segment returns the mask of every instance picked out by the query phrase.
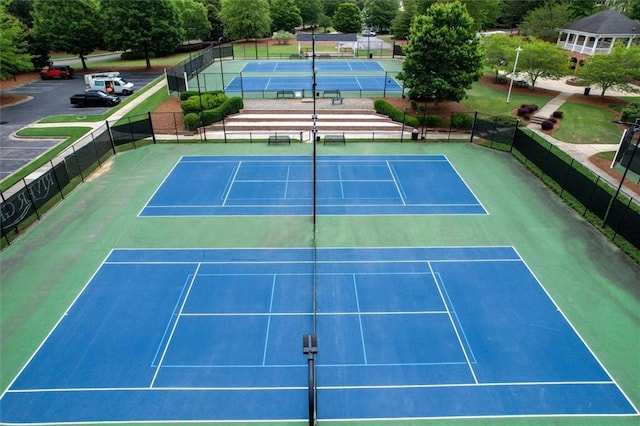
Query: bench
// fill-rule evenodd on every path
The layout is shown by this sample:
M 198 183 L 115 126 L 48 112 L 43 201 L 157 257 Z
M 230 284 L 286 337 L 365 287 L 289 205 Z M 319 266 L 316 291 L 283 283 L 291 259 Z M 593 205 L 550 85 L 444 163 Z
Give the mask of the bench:
M 343 102 L 343 98 L 341 97 L 336 97 L 332 98 L 332 105 L 338 104 L 342 104 Z
M 527 88 L 529 87 L 529 83 L 527 81 L 523 80 L 518 80 L 514 82 L 516 86 L 516 87 L 523 88 Z
M 294 91 L 286 90 L 281 90 L 277 91 L 277 97 L 278 99 L 283 98 L 289 98 L 287 97 L 294 98 L 295 96 L 295 95 Z
M 277 144 L 286 144 L 290 145 L 291 141 L 290 137 L 286 135 L 272 135 L 268 137 L 268 145 Z
M 345 145 L 346 144 L 346 140 L 344 136 L 345 135 L 325 135 L 324 140 L 324 144 L 341 144 Z
M 326 90 L 322 92 L 322 97 L 325 98 L 341 98 L 341 95 L 340 90 Z
M 332 56 L 328 53 L 320 53 L 316 55 L 319 58 L 330 59 L 331 57 Z

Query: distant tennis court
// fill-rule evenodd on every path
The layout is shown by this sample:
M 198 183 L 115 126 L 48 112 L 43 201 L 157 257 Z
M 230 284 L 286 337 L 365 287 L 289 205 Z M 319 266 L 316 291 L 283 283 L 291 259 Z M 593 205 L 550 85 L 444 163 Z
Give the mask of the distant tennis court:
M 392 76 L 318 76 L 316 80 L 317 90 L 321 91 L 328 90 L 353 91 L 375 91 L 402 92 L 402 87 Z M 273 76 L 267 77 L 244 77 L 234 77 L 225 87 L 225 92 L 238 92 L 291 90 L 295 91 L 312 90 L 312 82 L 310 77 L 296 77 L 292 76 L 286 77 Z
M 447 248 L 317 248 L 315 269 L 313 249 L 119 249 L 113 250 L 1 399 L 3 423 L 198 421 L 302 421 L 307 419 L 306 357 L 302 354 L 301 337 L 312 330 L 313 275 L 316 270 L 318 354 L 317 358 L 318 420 L 397 419 L 516 416 L 635 415 L 636 411 L 512 247 L 455 247 Z
M 230 93 L 239 92 L 306 91 L 312 91 L 312 61 L 257 61 L 247 63 L 242 69 L 239 76 L 235 76 L 225 84 L 225 91 Z M 393 76 L 389 75 L 377 61 L 358 61 L 327 60 L 315 62 L 317 91 L 334 90 L 349 92 L 402 92 L 402 86 Z M 290 74 L 285 77 L 281 74 Z M 299 75 L 303 72 L 307 75 Z
M 312 72 L 312 61 L 307 60 L 305 61 L 252 61 L 247 63 L 241 70 L 242 73 L 274 73 L 283 72 L 287 73 L 298 72 Z M 383 72 L 386 70 L 376 61 L 343 61 L 341 60 L 327 61 L 320 60 L 315 62 L 315 68 L 317 72 Z
M 150 199 L 140 214 L 146 216 L 311 215 L 313 210 L 313 159 L 307 156 L 247 156 L 239 157 L 217 156 L 193 156 L 181 158 Z M 317 213 L 321 215 L 374 215 L 439 214 L 486 214 L 486 210 L 444 155 L 400 156 L 318 156 L 317 161 Z

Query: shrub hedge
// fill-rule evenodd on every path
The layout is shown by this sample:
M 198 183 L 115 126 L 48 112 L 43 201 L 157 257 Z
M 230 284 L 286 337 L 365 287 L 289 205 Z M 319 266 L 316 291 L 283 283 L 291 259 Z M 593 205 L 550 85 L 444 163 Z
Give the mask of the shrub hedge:
M 402 123 L 404 118 L 404 124 L 413 127 L 418 127 L 419 123 L 417 118 L 412 116 L 407 116 L 404 112 L 399 110 L 389 103 L 383 100 L 376 100 L 374 103 L 374 108 L 377 113 L 382 114 L 388 116 L 393 120 Z
M 218 121 L 220 121 L 227 116 L 239 112 L 243 107 L 243 99 L 240 97 L 227 98 L 226 95 L 222 95 L 226 98 L 223 103 L 216 107 L 209 109 L 203 110 L 201 114 L 199 108 L 195 111 L 190 112 L 184 111 L 184 123 L 187 130 L 192 131 L 200 127 L 206 126 Z
M 634 123 L 636 119 L 640 118 L 640 103 L 629 103 L 622 109 L 621 114 L 621 120 L 625 122 Z
M 471 129 L 473 126 L 473 122 L 474 118 L 471 116 L 464 113 L 457 112 L 457 113 L 452 114 L 450 122 L 451 126 L 452 127 L 460 129 Z

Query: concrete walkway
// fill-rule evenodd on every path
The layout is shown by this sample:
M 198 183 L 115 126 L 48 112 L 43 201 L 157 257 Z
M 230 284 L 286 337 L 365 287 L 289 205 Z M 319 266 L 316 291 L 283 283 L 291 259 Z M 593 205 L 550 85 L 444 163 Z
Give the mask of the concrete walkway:
M 542 131 L 540 124 L 531 122 L 527 127 L 537 135 L 557 147 L 606 181 L 613 186 L 617 188 L 620 183 L 619 179 L 614 178 L 592 163 L 589 159 L 593 156 L 603 152 L 609 152 L 618 150 L 618 144 L 574 144 L 561 141 Z M 554 98 L 553 98 L 535 113 L 535 116 L 544 117 L 549 117 L 555 111 L 571 96 L 576 93 L 584 93 L 584 87 L 568 85 L 561 81 L 543 79 L 539 79 L 535 87 L 543 88 L 561 92 Z M 636 200 L 640 200 L 640 193 L 624 183 L 622 190 L 626 195 L 631 197 Z M 621 92 L 609 91 L 605 94 L 612 96 L 631 96 L 634 94 Z

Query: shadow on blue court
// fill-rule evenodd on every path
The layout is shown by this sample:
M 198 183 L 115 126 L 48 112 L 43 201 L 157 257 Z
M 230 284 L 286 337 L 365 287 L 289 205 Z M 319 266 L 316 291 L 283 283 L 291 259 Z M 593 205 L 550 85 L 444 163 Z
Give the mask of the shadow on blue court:
M 311 215 L 313 211 L 313 159 L 308 156 L 239 157 L 217 156 L 192 156 L 182 158 L 162 183 L 139 215 L 144 216 L 270 215 Z M 416 156 L 317 156 L 317 174 L 316 193 L 317 215 L 392 215 L 423 214 L 487 214 L 484 208 L 444 155 L 423 155 Z
M 630 415 L 639 414 L 576 333 L 512 247 L 463 247 L 459 248 L 317 249 L 315 267 L 313 249 L 134 249 L 113 251 L 62 319 L 0 400 L 3 423 L 179 421 L 266 421 L 305 420 L 307 416 L 306 358 L 302 353 L 301 336 L 313 331 L 314 270 L 316 275 L 318 420 L 517 416 Z

